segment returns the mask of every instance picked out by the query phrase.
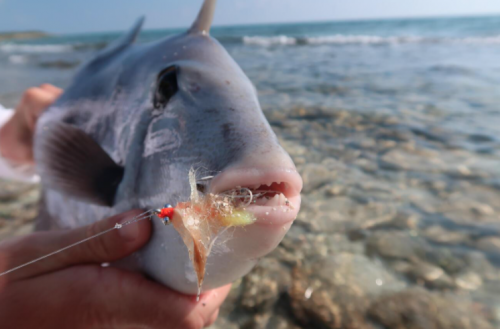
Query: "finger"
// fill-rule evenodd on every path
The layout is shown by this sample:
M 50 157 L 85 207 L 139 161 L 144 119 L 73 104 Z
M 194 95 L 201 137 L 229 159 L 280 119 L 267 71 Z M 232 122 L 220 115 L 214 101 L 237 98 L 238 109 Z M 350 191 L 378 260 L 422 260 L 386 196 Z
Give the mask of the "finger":
M 33 135 L 30 131 L 24 118 L 24 114 L 17 112 L 15 112 L 11 119 L 4 124 L 0 130 L 0 142 L 1 156 L 15 163 L 24 164 L 33 164 L 33 158 L 32 141 Z
M 6 125 L 3 130 L 10 129 L 11 140 L 13 137 L 18 147 L 11 146 L 3 147 L 12 150 L 6 156 L 12 160 L 21 163 L 33 164 L 33 136 L 37 120 L 43 111 L 55 101 L 60 94 L 54 87 L 48 87 L 44 86 L 44 88 L 50 88 L 50 91 L 40 88 L 31 88 L 26 91 L 17 107 L 13 118 Z
M 103 268 L 93 265 L 74 267 L 9 285 L 0 296 L 0 317 L 9 324 L 9 328 L 86 328 L 127 328 L 146 327 L 152 329 L 197 329 L 205 327 L 213 320 L 213 314 L 217 311 L 229 292 L 230 286 L 223 287 L 203 294 L 197 303 L 195 296 L 186 296 L 153 282 L 147 280 L 138 274 L 112 268 Z M 38 321 L 43 317 L 43 324 Z
M 63 92 L 63 90 L 62 89 L 50 84 L 48 84 L 46 83 L 41 85 L 38 87 L 48 92 L 53 94 L 54 96 L 59 97 Z
M 151 281 L 146 280 L 141 276 L 130 273 L 126 275 L 122 273 L 119 286 L 114 282 L 106 282 L 105 275 L 100 276 L 100 288 L 86 294 L 85 304 L 92 305 L 90 309 L 99 314 L 98 318 L 108 319 L 114 323 L 133 325 L 146 325 L 152 328 L 164 328 L 168 323 L 168 328 L 197 329 L 205 327 L 213 320 L 212 316 L 220 307 L 230 290 L 231 285 L 226 286 L 203 293 L 198 302 L 195 296 L 187 296 Z M 112 268 L 105 268 L 100 272 L 113 271 L 119 271 Z M 101 294 L 104 289 L 108 293 L 105 295 Z M 121 303 L 116 303 L 117 299 Z
M 209 320 L 205 325 L 205 327 L 209 327 L 214 324 L 217 319 L 219 314 L 220 308 L 218 309 L 210 316 Z
M 134 303 L 133 307 L 141 311 L 134 315 L 135 319 L 130 320 L 140 319 L 142 315 L 147 314 L 149 318 L 154 319 L 154 315 L 155 306 L 161 305 L 162 312 L 163 316 L 158 321 L 150 323 L 153 327 L 163 328 L 161 323 L 172 323 L 172 328 L 191 328 L 196 329 L 203 328 L 211 324 L 213 315 L 220 307 L 226 298 L 230 290 L 231 285 L 226 286 L 206 292 L 200 296 L 200 300 L 196 301 L 196 296 L 187 296 L 164 287 L 166 292 L 164 297 L 157 295 L 157 284 L 153 284 L 151 290 L 146 290 L 142 300 Z
M 0 286 L 3 279 L 9 281 L 23 279 L 54 271 L 77 264 L 110 262 L 124 257 L 142 247 L 149 239 L 151 228 L 149 220 L 143 220 L 136 223 L 117 229 L 61 252 L 11 273 L 0 277 Z M 116 223 L 124 223 L 131 220 L 143 212 L 139 210 L 133 210 L 126 213 L 105 219 L 88 226 L 66 231 L 42 232 L 0 243 L 0 273 L 68 246 L 114 227 Z
M 21 98 L 20 107 L 22 106 L 30 112 L 33 111 L 39 111 L 44 109 L 53 103 L 57 97 L 52 91 L 50 92 L 44 89 L 38 87 L 34 87 L 26 90 Z
M 27 126 L 30 130 L 34 130 L 37 118 L 39 117 L 41 113 L 55 101 L 59 95 L 52 92 L 47 92 L 46 90 L 39 88 L 31 88 L 26 90 L 16 111 L 23 113 Z

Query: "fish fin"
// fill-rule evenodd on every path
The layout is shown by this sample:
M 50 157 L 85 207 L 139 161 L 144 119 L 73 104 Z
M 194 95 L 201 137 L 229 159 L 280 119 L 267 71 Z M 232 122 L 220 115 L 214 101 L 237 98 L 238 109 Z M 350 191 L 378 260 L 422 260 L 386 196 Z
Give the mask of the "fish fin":
M 216 5 L 216 0 L 205 0 L 199 13 L 196 19 L 189 30 L 189 33 L 204 33 L 208 34 L 210 30 L 212 23 Z
M 145 16 L 141 16 L 135 23 L 129 31 L 118 39 L 111 43 L 108 47 L 109 48 L 119 48 L 133 44 L 136 40 L 142 28 L 142 26 L 145 20 Z
M 113 206 L 116 191 L 123 177 L 124 168 L 116 164 L 106 152 L 88 135 L 77 127 L 64 123 L 58 123 L 42 128 L 41 142 L 39 152 L 40 156 L 37 164 L 43 185 L 72 197 L 104 206 Z
M 126 33 L 116 40 L 112 42 L 106 47 L 98 52 L 95 57 L 90 60 L 85 64 L 81 68 L 77 75 L 78 76 L 82 74 L 93 74 L 101 70 L 101 66 L 105 65 L 117 55 L 128 48 L 128 47 L 134 43 L 141 30 L 144 21 L 144 17 L 140 17 L 131 29 Z

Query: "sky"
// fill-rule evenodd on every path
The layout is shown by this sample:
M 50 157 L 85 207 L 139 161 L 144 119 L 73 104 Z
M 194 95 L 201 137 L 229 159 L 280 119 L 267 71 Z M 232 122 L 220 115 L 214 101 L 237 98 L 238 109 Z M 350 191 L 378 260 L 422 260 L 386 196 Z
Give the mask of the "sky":
M 194 19 L 201 5 L 202 0 L 27 0 L 0 0 L 0 31 L 39 30 L 60 34 L 66 34 L 86 32 L 119 31 L 128 29 L 139 16 L 146 15 L 146 29 L 154 29 L 189 26 Z M 382 18 L 445 16 L 491 15 L 500 14 L 500 0 L 495 0 L 218 0 L 218 5 L 213 25 L 226 25 L 339 20 Z

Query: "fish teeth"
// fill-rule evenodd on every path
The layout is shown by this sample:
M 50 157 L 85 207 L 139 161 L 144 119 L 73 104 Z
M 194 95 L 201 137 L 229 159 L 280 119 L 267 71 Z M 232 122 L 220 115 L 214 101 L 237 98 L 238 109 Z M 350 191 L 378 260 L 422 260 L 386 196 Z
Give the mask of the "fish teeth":
M 279 204 L 283 206 L 284 204 L 285 206 L 286 198 L 284 195 L 285 194 L 280 193 L 279 198 Z
M 268 202 L 269 201 L 265 198 L 256 198 L 254 203 L 253 204 L 257 205 L 262 206 L 266 205 Z
M 281 192 L 280 194 L 276 194 L 265 203 L 266 206 L 273 207 L 278 206 L 282 206 L 286 205 L 286 198 Z
M 270 199 L 266 204 L 266 206 L 274 207 L 275 206 L 279 206 L 279 195 L 276 194 L 274 197 L 270 198 Z
M 254 198 L 252 202 L 253 205 L 262 206 L 272 207 L 276 207 L 278 206 L 282 207 L 284 206 L 288 208 L 289 204 L 290 203 L 287 203 L 288 199 L 286 197 L 282 192 L 271 197 L 269 196 L 263 196 Z

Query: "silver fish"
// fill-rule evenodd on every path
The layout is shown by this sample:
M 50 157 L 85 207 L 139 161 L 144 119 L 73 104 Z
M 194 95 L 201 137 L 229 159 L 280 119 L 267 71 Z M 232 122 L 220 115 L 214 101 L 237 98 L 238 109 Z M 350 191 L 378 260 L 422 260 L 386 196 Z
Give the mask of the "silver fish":
M 207 290 L 232 282 L 247 273 L 259 258 L 273 250 L 283 238 L 299 211 L 302 182 L 290 157 L 279 144 L 259 105 L 255 87 L 218 41 L 209 35 L 216 0 L 205 0 L 196 20 L 187 32 L 148 44 L 134 43 L 144 20 L 139 20 L 129 32 L 82 66 L 60 99 L 43 114 L 38 123 L 35 139 L 35 159 L 42 178 L 43 197 L 40 217 L 36 225 L 39 230 L 72 228 L 85 225 L 133 208 L 154 209 L 166 203 L 174 204 L 188 200 L 190 193 L 188 175 L 190 168 L 196 169 L 200 179 L 198 188 L 205 193 L 218 193 L 240 187 L 256 190 L 273 190 L 279 193 L 270 199 L 262 197 L 247 209 L 255 215 L 256 222 L 247 227 L 228 230 L 220 247 L 213 250 L 208 259 L 203 289 Z M 197 292 L 197 281 L 186 247 L 178 233 L 170 226 L 163 226 L 160 221 L 153 221 L 153 236 L 143 249 L 121 262 L 120 266 L 138 270 L 164 284 L 181 292 L 192 294 Z

